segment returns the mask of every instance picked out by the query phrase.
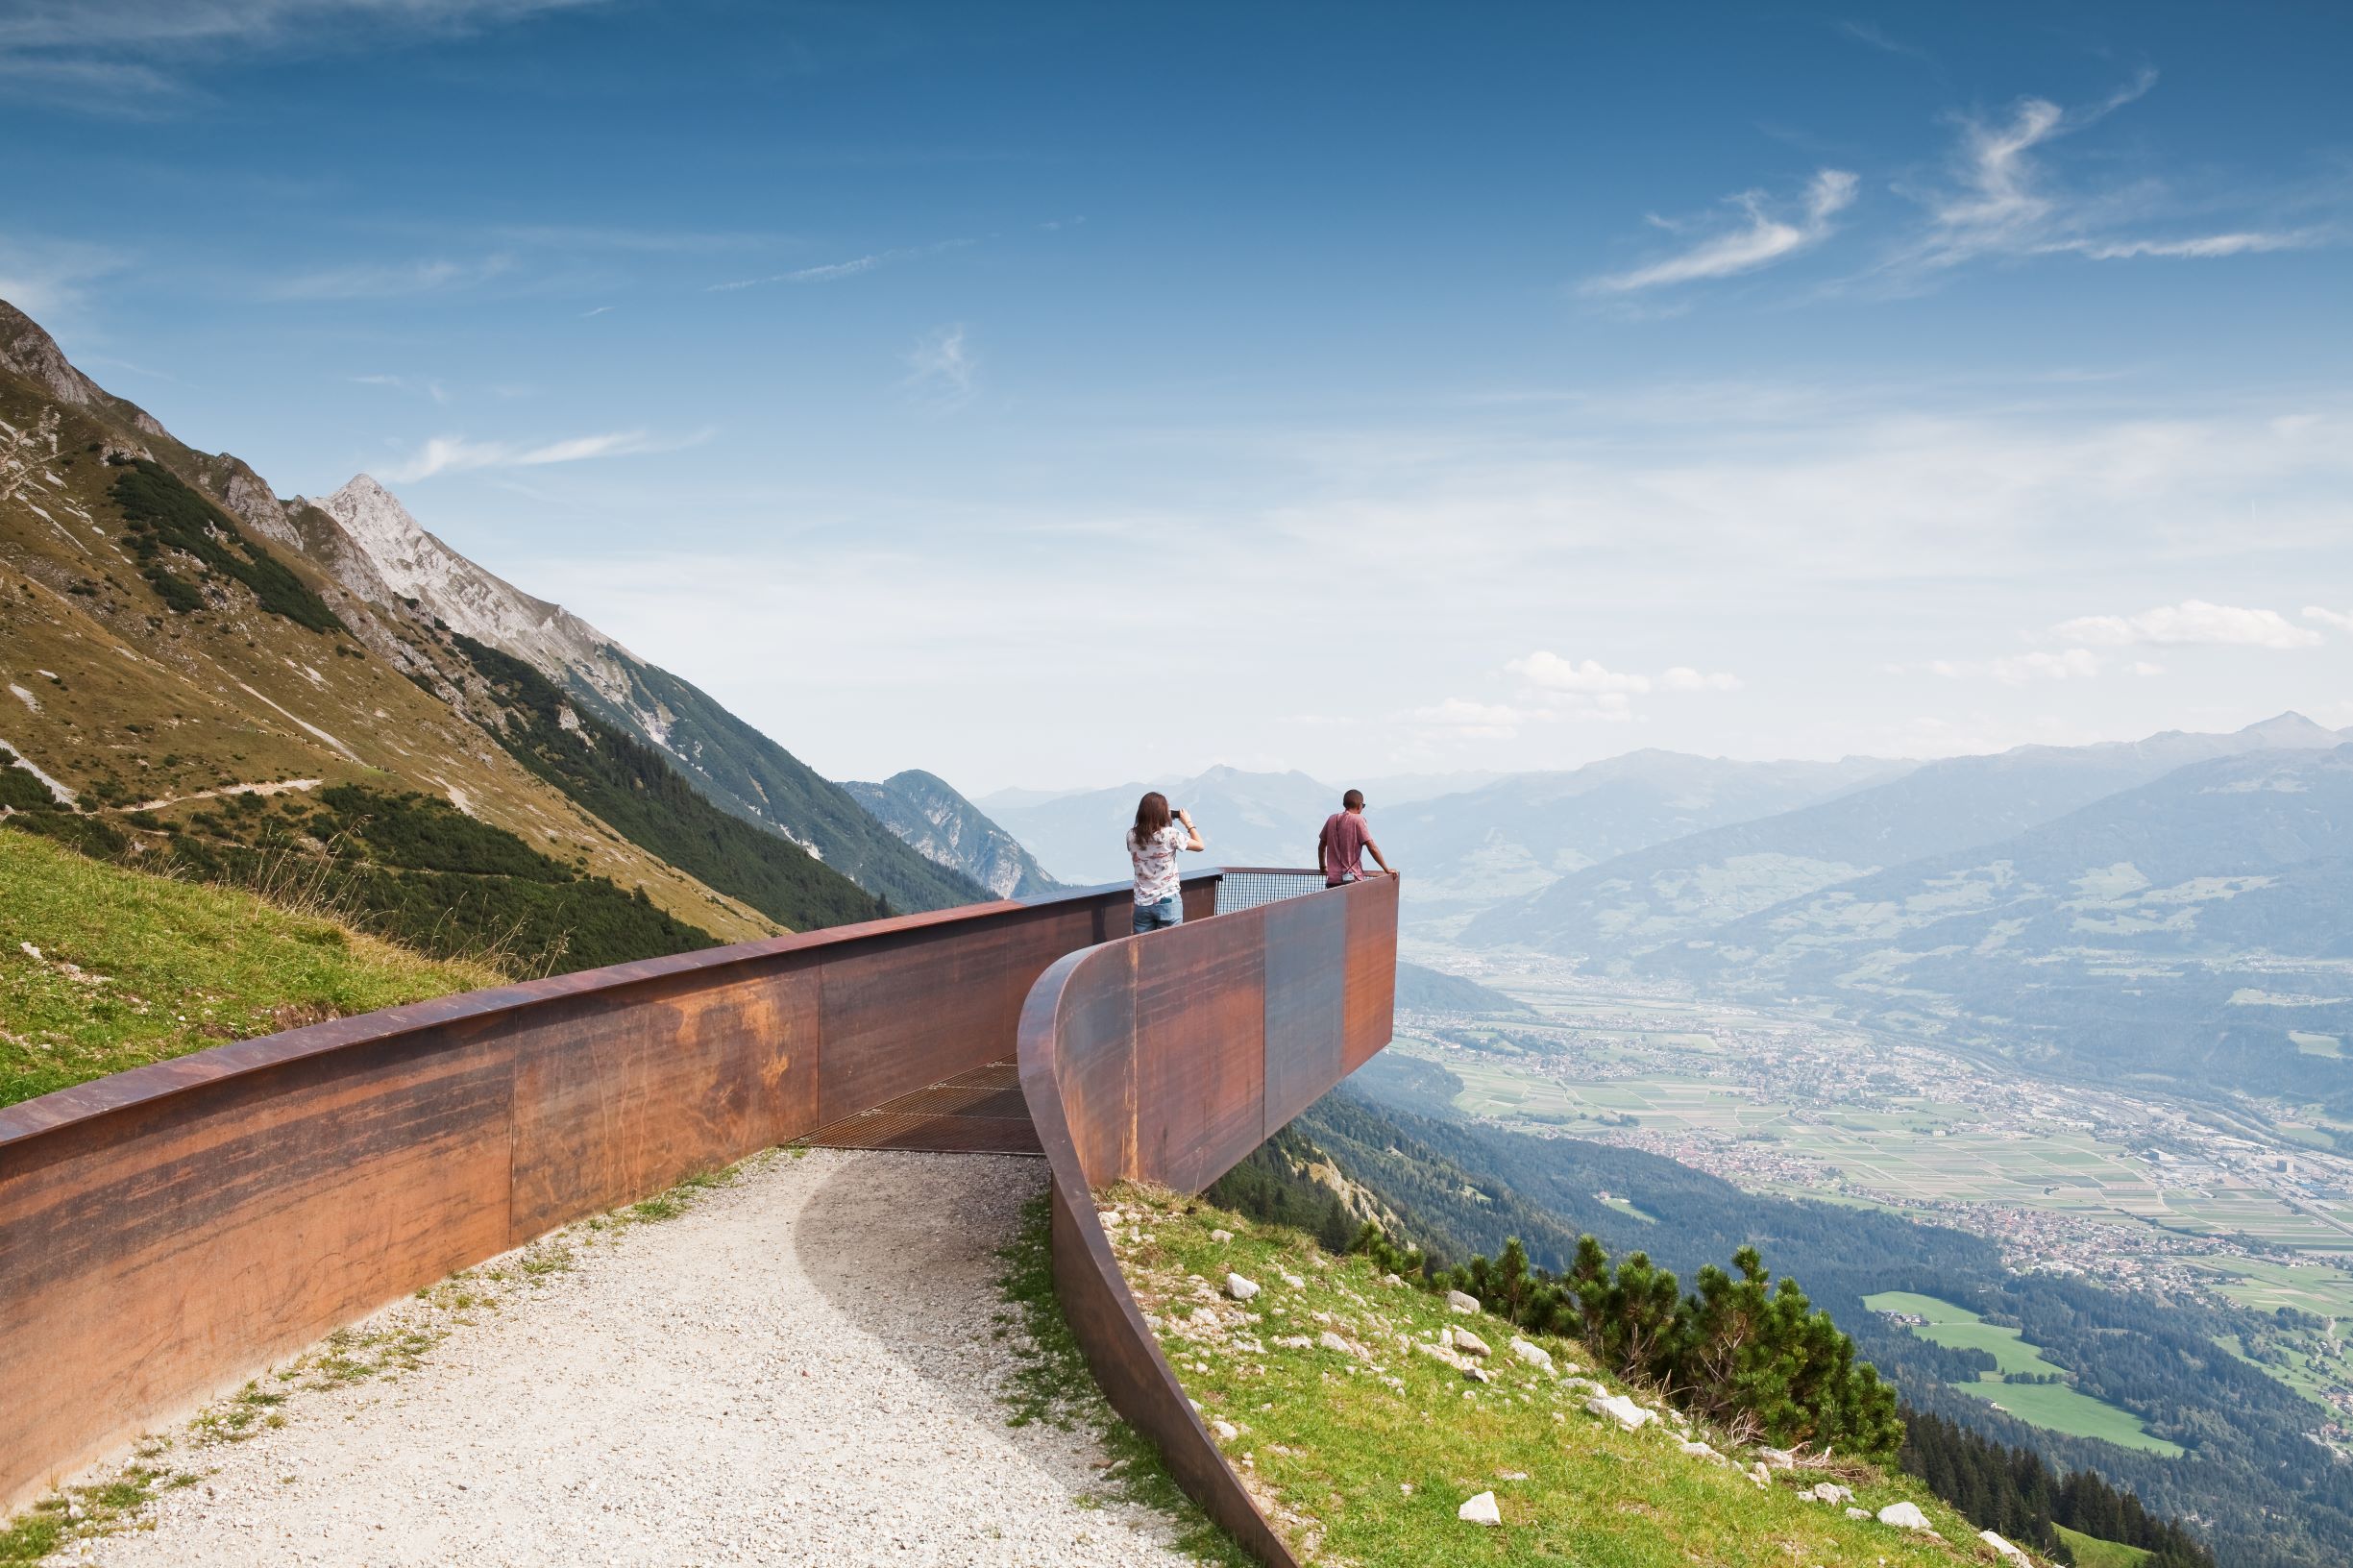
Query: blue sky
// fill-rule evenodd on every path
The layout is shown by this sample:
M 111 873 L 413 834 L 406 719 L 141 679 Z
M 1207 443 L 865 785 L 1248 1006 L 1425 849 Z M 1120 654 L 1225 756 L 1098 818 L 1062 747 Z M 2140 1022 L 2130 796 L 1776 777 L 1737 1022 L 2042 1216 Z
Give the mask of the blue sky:
M 2353 725 L 2353 111 L 2342 89 L 2353 14 L 2314 6 L 1714 7 L 816 7 L 452 0 L 0 0 L 0 136 L 15 153 L 0 219 L 0 292 L 45 321 L 83 365 L 200 446 L 235 451 L 286 492 L 322 493 L 367 470 L 454 546 L 699 682 L 837 777 L 926 766 L 967 788 L 1105 782 L 1220 762 L 1339 773 L 1562 766 L 1645 745 L 1756 756 L 1940 752 L 2241 724 L 2289 707 Z

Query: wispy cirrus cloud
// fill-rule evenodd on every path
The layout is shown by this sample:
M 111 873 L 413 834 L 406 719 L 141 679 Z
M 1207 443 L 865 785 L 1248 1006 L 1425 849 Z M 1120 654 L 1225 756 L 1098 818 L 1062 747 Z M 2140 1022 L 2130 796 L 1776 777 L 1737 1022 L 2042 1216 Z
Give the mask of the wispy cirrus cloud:
M 128 257 L 110 247 L 0 233 L 0 297 L 35 318 L 57 317 L 80 304 L 88 285 L 127 265 Z
M 1859 186 L 1858 176 L 1849 171 L 1826 168 L 1818 171 L 1791 210 L 1786 203 L 1777 208 L 1760 191 L 1751 190 L 1729 199 L 1742 220 L 1736 227 L 1714 233 L 1679 253 L 1626 271 L 1593 278 L 1582 286 L 1587 294 L 1617 294 L 1739 275 L 1772 264 L 1821 243 L 1832 233 L 1831 218 L 1853 203 Z
M 2232 646 L 2286 649 L 2319 646 L 2324 640 L 2320 633 L 2296 625 L 2275 610 L 2216 603 L 2194 599 L 2171 605 L 2162 605 L 2132 615 L 2106 615 L 2080 617 L 2062 623 L 2054 631 L 2062 639 L 2102 646 Z
M 705 292 L 732 292 L 773 284 L 804 284 L 831 282 L 871 272 L 891 265 L 970 246 L 975 242 L 968 238 L 953 238 L 920 246 L 896 248 L 867 254 L 841 261 L 806 266 L 765 276 L 741 279 L 706 285 Z
M 86 112 L 149 116 L 171 111 L 202 97 L 189 79 L 213 61 L 267 55 L 340 54 L 412 38 L 458 37 L 601 0 L 16 0 L 0 14 L 0 78 L 22 92 Z
M 389 468 L 383 477 L 391 483 L 413 482 L 447 473 L 498 469 L 537 467 L 596 459 L 667 453 L 700 444 L 716 433 L 707 429 L 685 436 L 658 437 L 641 429 L 580 436 L 534 445 L 472 440 L 461 436 L 432 437 L 408 457 Z
M 2049 152 L 2056 142 L 2096 124 L 2153 91 L 2159 77 L 2147 69 L 2096 104 L 2068 108 L 2037 95 L 2019 99 L 2003 117 L 1962 116 L 1945 184 L 1900 186 L 1924 208 L 1925 225 L 1895 249 L 1879 270 L 1914 281 L 1984 259 L 2069 254 L 2098 262 L 2144 258 L 2212 259 L 2309 247 L 2329 242 L 2330 232 L 2319 228 L 2241 227 L 2218 232 L 2149 233 L 2151 228 L 2180 230 L 2193 216 L 2160 181 L 2143 178 L 2108 188 L 2080 189 L 2066 183 L 2052 167 Z
M 437 378 L 420 378 L 380 373 L 353 375 L 347 379 L 355 384 L 374 386 L 427 396 L 437 404 L 448 404 L 451 396 L 444 382 Z
M 973 395 L 979 368 L 978 355 L 969 343 L 967 328 L 961 322 L 927 332 L 904 357 L 910 373 L 902 383 L 905 389 L 947 405 L 961 404 Z
M 392 263 L 359 263 L 273 280 L 261 286 L 264 298 L 287 302 L 343 302 L 394 299 L 462 290 L 515 272 L 518 260 L 513 254 L 503 252 L 470 259 L 430 258 Z
M 2056 650 L 2042 650 L 1980 661 L 1933 660 L 1925 666 L 1926 672 L 1947 679 L 1990 678 L 2005 685 L 2020 686 L 2042 680 L 2062 681 L 2091 679 L 2102 674 L 2105 666 L 2100 657 L 2085 648 L 2078 647 Z

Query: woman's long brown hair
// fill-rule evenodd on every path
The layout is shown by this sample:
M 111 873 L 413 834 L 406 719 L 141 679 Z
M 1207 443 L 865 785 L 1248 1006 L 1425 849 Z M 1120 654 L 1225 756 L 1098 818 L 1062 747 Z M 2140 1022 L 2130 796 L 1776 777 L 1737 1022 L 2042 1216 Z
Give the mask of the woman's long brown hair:
M 1149 792 L 1142 796 L 1138 808 L 1133 830 L 1137 842 L 1140 844 L 1152 835 L 1169 826 L 1172 820 L 1171 809 L 1165 796 L 1159 792 Z

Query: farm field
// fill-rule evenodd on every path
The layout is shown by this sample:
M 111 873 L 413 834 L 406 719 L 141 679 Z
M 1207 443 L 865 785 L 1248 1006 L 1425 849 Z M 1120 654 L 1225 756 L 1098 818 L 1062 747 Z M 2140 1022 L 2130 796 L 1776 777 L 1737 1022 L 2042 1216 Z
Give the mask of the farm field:
M 2184 1450 L 2148 1433 L 2143 1423 L 2129 1412 L 2085 1394 L 2069 1384 L 2020 1384 L 2003 1381 L 2015 1376 L 2066 1376 L 2066 1370 L 2044 1360 L 2039 1349 L 2023 1339 L 2019 1331 L 1985 1322 L 1976 1312 L 1933 1296 L 1892 1290 L 1864 1298 L 1873 1311 L 1903 1313 L 1927 1318 L 1925 1325 L 1910 1325 L 1913 1335 L 1951 1348 L 1982 1350 L 1995 1358 L 1998 1369 L 1989 1380 L 1952 1384 L 1955 1388 L 1997 1405 L 2021 1420 L 2062 1433 L 2104 1440 L 2127 1447 L 2177 1458 Z

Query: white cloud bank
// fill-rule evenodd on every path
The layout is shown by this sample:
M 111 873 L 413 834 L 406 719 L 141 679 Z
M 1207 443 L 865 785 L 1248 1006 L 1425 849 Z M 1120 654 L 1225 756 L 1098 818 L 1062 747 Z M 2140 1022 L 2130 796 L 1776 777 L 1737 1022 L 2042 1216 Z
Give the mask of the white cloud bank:
M 2188 600 L 2178 604 L 2159 606 L 2131 616 L 2087 616 L 2062 623 L 2054 631 L 2062 639 L 2102 646 L 2235 646 L 2283 649 L 2315 647 L 2325 641 L 2320 633 L 2293 624 L 2277 611 Z

